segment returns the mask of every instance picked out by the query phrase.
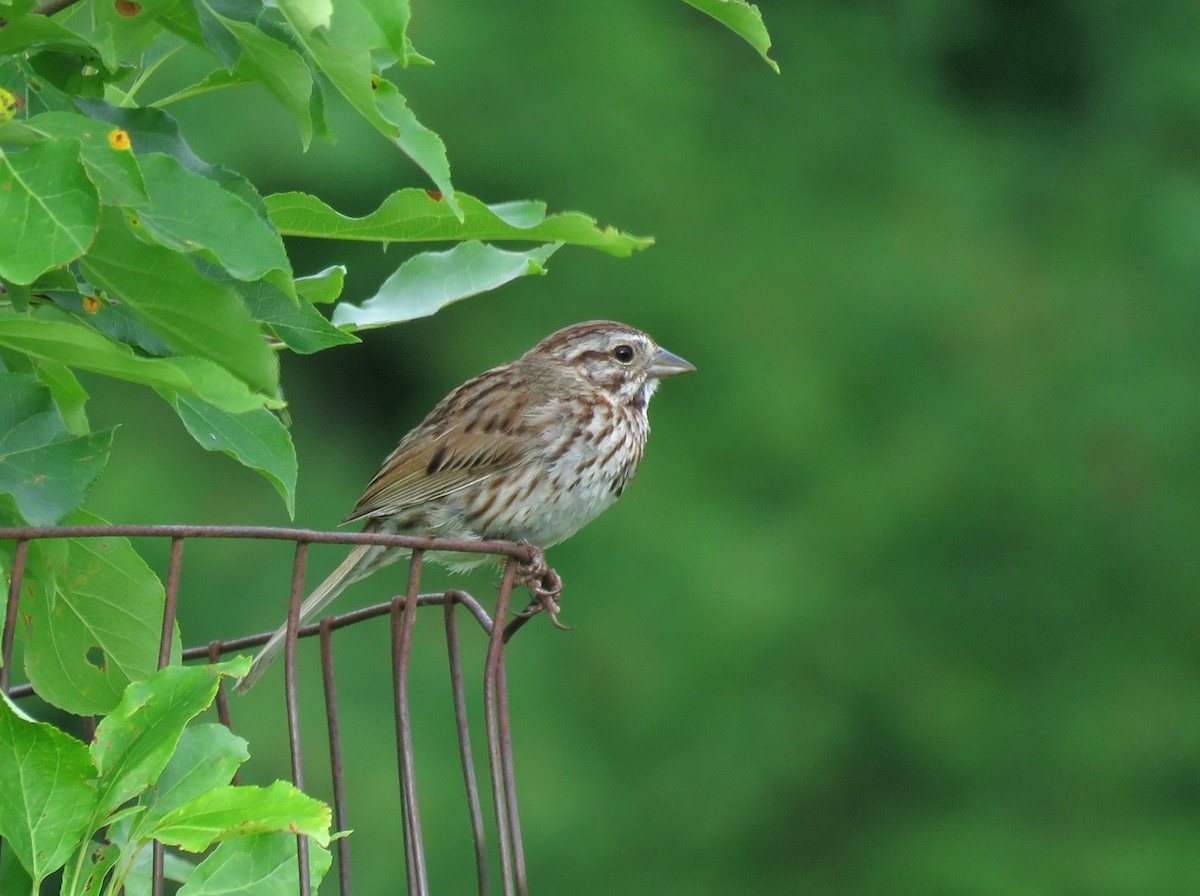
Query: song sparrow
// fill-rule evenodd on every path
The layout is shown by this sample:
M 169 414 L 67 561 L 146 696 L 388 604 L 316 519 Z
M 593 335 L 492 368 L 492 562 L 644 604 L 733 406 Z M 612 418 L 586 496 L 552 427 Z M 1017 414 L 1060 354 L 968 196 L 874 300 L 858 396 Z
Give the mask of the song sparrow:
M 548 336 L 521 357 L 473 378 L 446 396 L 418 426 L 409 432 L 386 460 L 345 522 L 366 519 L 366 531 L 400 534 L 424 534 L 466 539 L 501 539 L 547 548 L 568 538 L 612 504 L 635 474 L 649 430 L 646 408 L 661 379 L 694 370 L 692 364 L 656 345 L 648 335 L 619 322 L 593 321 L 570 326 Z M 309 622 L 346 587 L 409 553 L 401 548 L 362 544 L 302 603 L 300 623 Z M 252 685 L 283 646 L 286 627 L 279 628 L 266 643 L 238 688 L 243 691 Z M 487 561 L 487 555 L 456 553 L 429 557 L 455 570 L 464 570 Z

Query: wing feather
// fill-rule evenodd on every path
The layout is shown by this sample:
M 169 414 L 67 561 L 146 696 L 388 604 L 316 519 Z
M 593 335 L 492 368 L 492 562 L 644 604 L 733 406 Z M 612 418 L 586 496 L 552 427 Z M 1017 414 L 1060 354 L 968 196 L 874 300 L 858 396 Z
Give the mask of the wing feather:
M 445 398 L 420 425 L 410 432 L 384 463 L 344 522 L 396 513 L 400 510 L 433 501 L 476 484 L 488 477 L 519 466 L 528 453 L 534 426 L 544 421 L 544 415 L 531 408 L 531 397 L 504 390 L 502 402 L 496 400 L 497 385 L 489 374 L 499 374 L 501 367 L 461 386 Z

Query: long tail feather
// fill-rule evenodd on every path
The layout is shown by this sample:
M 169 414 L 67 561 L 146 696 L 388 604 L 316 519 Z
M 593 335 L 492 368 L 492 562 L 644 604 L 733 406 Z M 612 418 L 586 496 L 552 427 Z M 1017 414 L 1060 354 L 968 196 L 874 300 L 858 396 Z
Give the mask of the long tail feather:
M 346 558 L 309 596 L 300 607 L 299 626 L 305 625 L 314 618 L 347 587 L 401 556 L 402 552 L 376 545 L 363 544 L 355 547 Z M 287 627 L 286 623 L 275 631 L 259 652 L 246 675 L 238 682 L 237 691 L 244 694 L 262 675 L 285 645 Z M 389 551 L 396 556 L 386 556 Z

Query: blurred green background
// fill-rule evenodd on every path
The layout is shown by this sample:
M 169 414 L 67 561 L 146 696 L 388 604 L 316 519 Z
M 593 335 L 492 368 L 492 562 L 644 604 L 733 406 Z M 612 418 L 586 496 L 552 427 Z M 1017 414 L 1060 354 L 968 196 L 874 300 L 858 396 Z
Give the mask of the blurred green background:
M 564 248 L 550 271 L 405 326 L 365 334 L 365 344 L 282 361 L 301 469 L 296 524 L 333 529 L 396 441 L 450 388 L 570 322 L 606 316 L 642 327 L 699 369 L 662 387 L 652 409 L 654 433 L 637 482 L 614 509 L 550 556 L 566 582 L 563 634 L 540 619 L 520 634 L 510 660 L 517 774 L 534 893 L 1164 894 L 1200 892 L 1200 251 L 1200 8 L 1188 1 L 948 0 L 761 2 L 783 73 L 776 77 L 743 43 L 682 3 L 414 2 L 413 40 L 437 67 L 401 73 L 399 82 L 419 116 L 446 139 L 458 187 L 489 201 L 536 197 L 659 241 L 629 261 Z M 124 422 L 91 507 L 114 522 L 288 523 L 271 487 L 229 460 L 201 452 L 152 395 L 96 384 L 94 423 Z M 202 157 L 242 168 L 263 191 L 303 189 L 359 215 L 390 191 L 425 182 L 399 154 L 335 109 L 341 142 L 301 154 L 294 133 L 263 95 L 210 96 L 174 109 Z M 338 670 L 348 754 L 356 894 L 393 894 L 403 885 L 385 621 L 338 636 Z M 469 892 L 473 881 L 436 613 L 417 626 L 418 768 L 434 892 Z M 189 643 L 271 628 L 284 616 L 290 554 L 283 545 L 188 544 L 182 622 Z M 232 710 L 263 774 L 286 774 L 279 671 Z M 348 262 L 350 299 L 371 294 L 405 250 L 293 243 L 297 274 Z M 322 721 L 317 680 L 309 667 L 310 781 L 319 793 Z M 354 589 L 336 607 L 370 603 L 403 586 L 403 568 Z M 429 585 L 459 585 L 489 599 L 495 576 L 431 574 Z M 313 579 L 338 563 L 340 550 L 313 548 Z

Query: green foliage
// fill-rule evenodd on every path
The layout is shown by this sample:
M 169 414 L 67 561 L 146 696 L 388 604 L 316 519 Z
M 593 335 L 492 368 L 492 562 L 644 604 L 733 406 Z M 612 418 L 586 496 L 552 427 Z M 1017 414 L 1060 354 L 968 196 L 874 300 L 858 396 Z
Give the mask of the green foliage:
M 359 341 L 352 331 L 413 319 L 530 274 L 545 274 L 548 258 L 568 244 L 625 257 L 652 244 L 576 212 L 548 214 L 545 203 L 521 200 L 488 204 L 455 189 L 443 140 L 418 119 L 393 77 L 410 66 L 429 65 L 409 39 L 407 1 L 332 0 L 0 0 L 0 526 L 103 523 L 82 507 L 109 460 L 116 428 L 91 428 L 88 393 L 124 380 L 159 396 L 203 449 L 223 453 L 269 480 L 292 515 L 297 481 L 296 453 L 283 413 L 280 353 L 308 354 Z M 62 893 L 98 895 L 148 890 L 144 847 L 152 838 L 194 852 L 216 847 L 196 869 L 172 859 L 182 896 L 227 892 L 285 893 L 295 888 L 295 834 L 311 836 L 314 880 L 328 869 L 328 809 L 280 782 L 265 788 L 227 786 L 246 754 L 245 744 L 218 726 L 187 726 L 212 700 L 220 676 L 238 674 L 239 664 L 156 671 L 163 585 L 124 538 L 39 540 L 30 544 L 18 611 L 25 671 L 41 698 L 74 714 L 105 716 L 90 747 L 0 704 L 0 891 L 36 893 L 46 877 L 62 868 Z M 303 146 L 336 137 L 327 112 L 350 110 L 427 176 L 433 189 L 397 189 L 364 218 L 348 217 L 315 196 L 293 191 L 264 196 L 244 174 L 202 161 L 172 113 L 187 99 L 253 85 L 285 112 Z M 415 251 L 398 260 L 375 294 L 319 311 L 342 298 L 347 269 L 299 272 L 289 237 L 390 244 L 451 243 L 444 251 Z M 773 66 L 758 11 L 741 0 L 692 4 L 732 28 Z M 12 568 L 12 544 L 0 545 L 0 567 Z
M 48 724 L 27 718 L 5 697 L 0 697 L 0 836 L 16 860 L 0 863 L 0 892 L 37 894 L 46 876 L 63 868 L 62 894 L 110 896 L 126 885 L 140 893 L 138 859 L 153 838 L 197 854 L 217 843 L 221 845 L 195 867 L 173 862 L 173 874 L 188 881 L 182 893 L 212 893 L 236 878 L 242 891 L 282 892 L 284 886 L 296 887 L 296 834 L 311 837 L 313 881 L 318 882 L 329 866 L 330 809 L 280 781 L 266 788 L 230 786 L 229 780 L 248 756 L 245 743 L 220 725 L 185 726 L 212 703 L 221 677 L 243 675 L 249 660 L 244 659 L 201 667 L 170 666 L 128 686 L 118 703 L 99 725 L 90 748 Z M 94 839 L 106 828 L 104 841 Z
M 128 686 L 156 670 L 165 591 L 158 578 L 124 538 L 41 540 L 28 546 L 27 580 L 18 609 L 25 648 L 25 667 L 35 688 L 48 702 L 81 716 L 110 712 Z M 94 524 L 100 520 L 84 511 L 76 511 L 67 521 L 73 524 Z M 179 644 L 177 631 L 173 643 Z
M 454 190 L 444 144 L 417 119 L 387 72 L 426 62 L 408 40 L 408 4 L 338 3 L 291 0 L 274 4 L 225 0 L 61 3 L 43 6 L 12 0 L 0 5 L 0 321 L 0 523 L 57 524 L 79 509 L 110 455 L 114 430 L 91 431 L 85 409 L 88 394 L 74 376 L 79 371 L 150 386 L 175 411 L 189 434 L 206 450 L 222 452 L 269 479 L 292 514 L 297 476 L 296 454 L 281 412 L 278 350 L 307 354 L 357 341 L 350 331 L 411 319 L 528 274 L 545 273 L 547 259 L 565 243 L 625 256 L 650 244 L 575 212 L 548 215 L 543 203 L 523 201 L 489 205 Z M 400 189 L 365 218 L 349 218 L 310 194 L 291 192 L 263 197 L 242 174 L 201 161 L 166 108 L 190 96 L 256 84 L 289 114 L 305 147 L 316 136 L 332 138 L 324 111 L 329 103 L 344 102 L 427 174 L 436 190 Z M 105 711 L 127 682 L 150 670 L 146 648 L 120 643 L 118 617 L 91 628 L 80 603 L 116 609 L 111 581 L 88 576 L 89 600 L 75 601 L 60 572 L 86 561 L 90 548 L 74 541 L 34 551 L 33 596 L 39 615 L 25 626 L 30 674 L 48 698 L 78 712 Z M 374 296 L 334 308 L 332 322 L 314 306 L 340 298 L 345 268 L 296 277 L 283 236 L 390 243 L 454 242 L 450 251 L 418 253 L 402 261 Z M 132 601 L 162 597 L 131 550 L 110 553 L 103 568 L 138 583 Z M 518 251 L 490 245 L 491 240 L 532 244 Z M 152 617 L 149 604 L 137 606 L 141 621 Z

